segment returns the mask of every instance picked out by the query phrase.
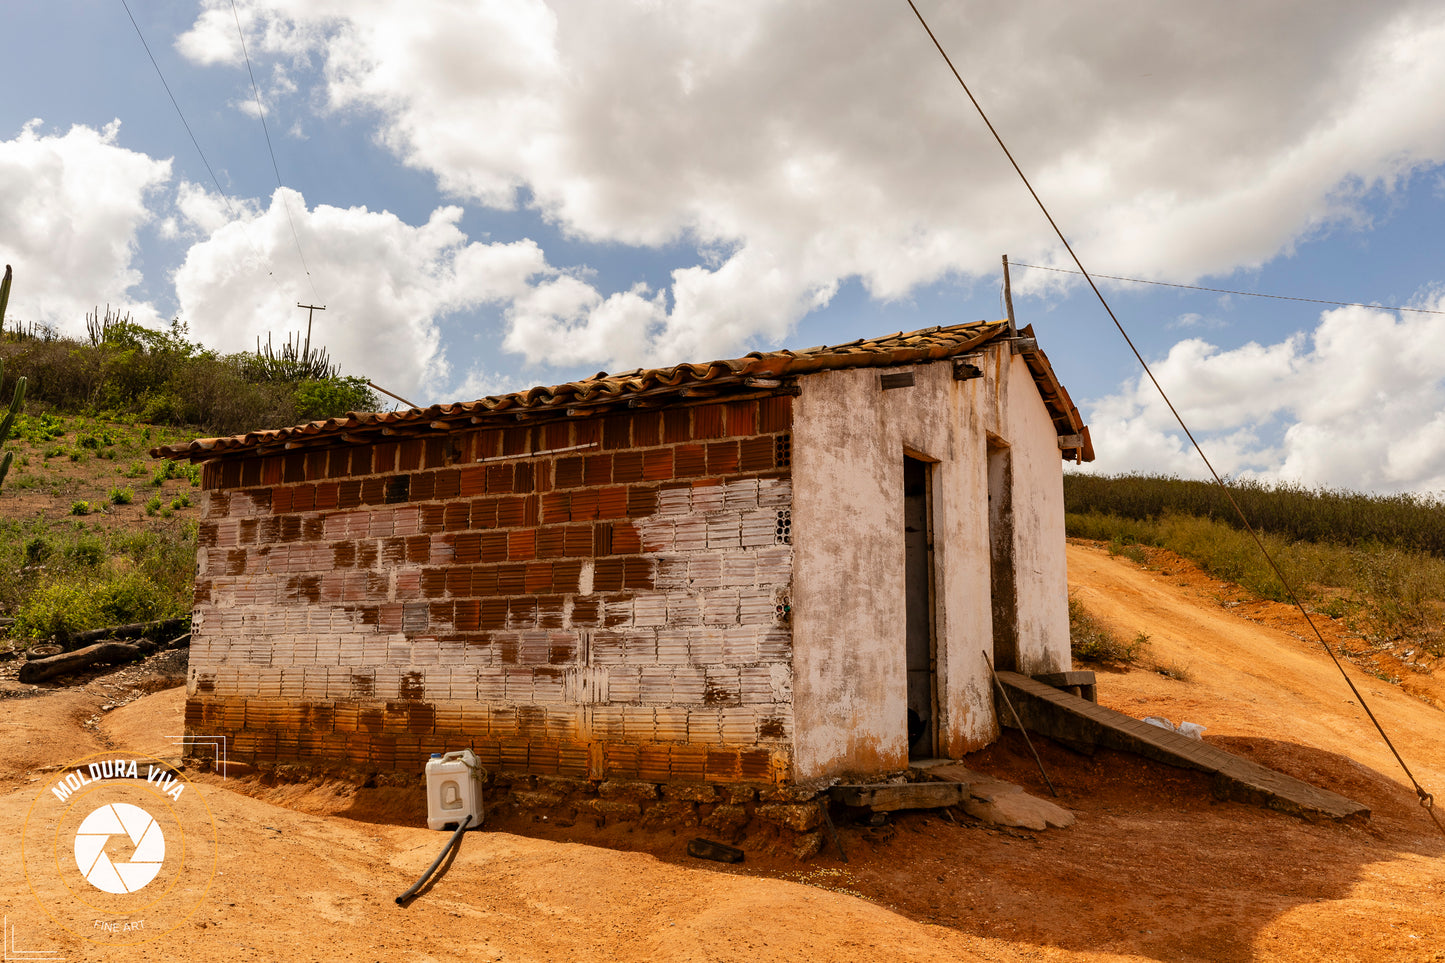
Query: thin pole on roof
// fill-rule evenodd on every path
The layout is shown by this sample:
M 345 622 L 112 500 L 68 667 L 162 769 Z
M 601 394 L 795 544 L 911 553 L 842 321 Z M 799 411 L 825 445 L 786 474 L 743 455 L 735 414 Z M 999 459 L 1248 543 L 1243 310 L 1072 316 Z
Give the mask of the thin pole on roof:
M 1013 305 L 1012 301 L 1008 258 L 1006 254 L 1002 256 L 1003 278 L 1003 289 L 1010 337 L 1017 337 L 1017 330 Z
M 382 387 L 372 382 L 368 381 L 367 383 L 369 387 L 391 397 L 413 409 L 417 409 L 421 407 Z

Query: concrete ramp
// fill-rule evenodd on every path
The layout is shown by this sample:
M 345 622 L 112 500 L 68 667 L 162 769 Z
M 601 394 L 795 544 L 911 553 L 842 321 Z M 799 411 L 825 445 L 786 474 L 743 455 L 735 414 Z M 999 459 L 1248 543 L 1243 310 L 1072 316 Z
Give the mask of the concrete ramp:
M 1144 722 L 1017 673 L 999 671 L 998 676 L 1026 729 L 1068 744 L 1096 746 L 1131 752 L 1169 765 L 1211 773 L 1214 792 L 1218 797 L 1260 805 L 1299 816 L 1343 819 L 1353 816 L 1369 817 L 1368 808 L 1341 795 L 1325 790 L 1171 731 Z M 1005 706 L 999 705 L 999 720 L 1012 729 L 1015 721 Z

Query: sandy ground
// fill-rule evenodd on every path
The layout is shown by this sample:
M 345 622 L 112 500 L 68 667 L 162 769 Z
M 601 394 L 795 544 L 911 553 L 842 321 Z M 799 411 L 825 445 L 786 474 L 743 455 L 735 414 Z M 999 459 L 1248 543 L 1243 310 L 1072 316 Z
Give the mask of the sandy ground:
M 217 821 L 217 875 L 192 916 L 153 944 L 100 947 L 66 933 L 36 910 L 17 853 L 22 822 L 49 777 L 41 769 L 103 749 L 173 757 L 183 692 L 173 688 L 103 712 L 125 698 L 104 675 L 83 685 L 0 700 L 0 903 L 6 918 L 6 959 L 42 950 L 64 960 L 795 960 L 1445 960 L 1445 839 L 1422 813 L 1394 760 L 1317 644 L 1302 642 L 1296 618 L 1271 606 L 1223 606 L 1227 591 L 1177 560 L 1151 571 L 1085 546 L 1070 546 L 1070 581 L 1089 607 L 1124 632 L 1149 634 L 1153 661 L 1188 673 L 1186 682 L 1146 668 L 1100 674 L 1100 702 L 1137 716 L 1158 715 L 1205 724 L 1209 741 L 1360 800 L 1375 812 L 1365 824 L 1313 823 L 1239 804 L 1213 802 L 1203 778 L 1107 752 L 1087 758 L 1048 744 L 1040 750 L 1065 804 L 1079 816 L 1072 829 L 1035 833 L 985 827 L 957 813 L 914 813 L 881 826 L 840 826 L 847 864 L 831 849 L 803 864 L 744 840 L 748 860 L 735 868 L 689 860 L 683 849 L 692 832 L 511 822 L 469 833 L 443 878 L 406 909 L 392 901 L 431 862 L 445 836 L 416 827 L 422 804 L 414 791 L 329 784 L 269 786 L 210 777 L 196 785 Z M 1349 671 L 1422 783 L 1445 796 L 1445 713 L 1353 668 Z M 967 760 L 969 765 L 1047 793 L 1016 735 Z M 1421 694 L 1439 693 L 1437 680 L 1426 677 Z

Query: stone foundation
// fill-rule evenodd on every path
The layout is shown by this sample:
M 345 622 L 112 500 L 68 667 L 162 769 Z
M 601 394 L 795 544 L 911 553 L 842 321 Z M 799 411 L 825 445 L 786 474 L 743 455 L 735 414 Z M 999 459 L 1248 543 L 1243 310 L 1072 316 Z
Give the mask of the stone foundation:
M 604 780 L 542 775 L 523 772 L 482 770 L 484 827 L 491 821 L 525 817 L 564 828 L 586 821 L 596 828 L 629 822 L 647 830 L 678 829 L 728 844 L 755 843 L 774 853 L 787 852 L 803 860 L 818 853 L 826 842 L 822 806 L 827 804 L 826 781 L 794 785 L 759 783 L 660 783 L 631 780 Z M 227 776 L 255 779 L 268 786 L 337 779 L 365 788 L 386 787 L 415 790 L 419 805 L 424 807 L 425 777 L 413 773 L 293 764 L 257 765 L 230 763 Z M 216 771 L 214 757 L 198 756 L 185 759 L 186 765 L 204 771 Z

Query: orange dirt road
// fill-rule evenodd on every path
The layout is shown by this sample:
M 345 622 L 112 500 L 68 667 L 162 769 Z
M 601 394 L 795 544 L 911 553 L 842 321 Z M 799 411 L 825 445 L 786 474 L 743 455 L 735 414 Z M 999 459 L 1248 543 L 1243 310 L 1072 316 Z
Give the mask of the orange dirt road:
M 432 860 L 446 836 L 417 827 L 420 800 L 334 782 L 285 787 L 207 777 L 197 783 L 219 827 L 218 875 L 193 916 L 157 941 L 134 948 L 98 948 L 55 927 L 35 906 L 18 858 L 20 825 L 48 777 L 37 770 L 101 750 L 174 756 L 165 735 L 179 732 L 183 693 L 174 688 L 101 714 L 106 696 L 89 686 L 0 701 L 0 897 L 15 950 L 46 951 L 63 960 L 282 960 L 1091 961 L 1154 960 L 1445 961 L 1445 842 L 1418 807 L 1398 768 L 1319 647 L 1301 641 L 1288 613 L 1248 606 L 1226 608 L 1212 597 L 1225 589 L 1171 558 L 1152 571 L 1086 546 L 1069 546 L 1070 581 L 1089 609 L 1124 633 L 1150 636 L 1152 662 L 1188 671 L 1184 682 L 1145 668 L 1100 674 L 1100 701 L 1123 712 L 1203 723 L 1208 741 L 1365 802 L 1376 814 L 1364 825 L 1314 824 L 1241 804 L 1214 802 L 1202 777 L 1103 751 L 1089 758 L 1049 744 L 1040 749 L 1065 805 L 1079 816 L 1072 829 L 1035 833 L 985 827 L 959 814 L 919 813 L 880 826 L 840 826 L 848 864 L 830 847 L 806 864 L 766 853 L 759 841 L 743 840 L 748 861 L 734 868 L 688 860 L 682 849 L 696 831 L 509 823 L 468 834 L 447 874 L 406 910 L 392 902 Z M 1422 782 L 1445 797 L 1445 713 L 1353 668 L 1352 675 Z M 970 766 L 1047 794 L 1022 743 L 1013 735 L 967 761 Z

